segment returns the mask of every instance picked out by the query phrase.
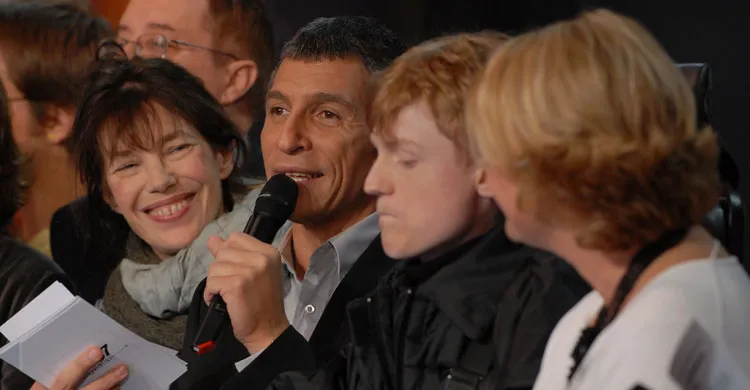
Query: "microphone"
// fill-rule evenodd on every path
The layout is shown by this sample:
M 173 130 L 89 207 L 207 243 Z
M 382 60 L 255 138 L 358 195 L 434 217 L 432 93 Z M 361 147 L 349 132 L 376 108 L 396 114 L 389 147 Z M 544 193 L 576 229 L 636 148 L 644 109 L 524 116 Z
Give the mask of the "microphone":
M 280 228 L 289 218 L 295 209 L 298 195 L 298 188 L 296 183 L 285 174 L 278 174 L 271 177 L 262 189 L 256 201 L 253 212 L 243 230 L 244 233 L 252 236 L 264 243 L 270 244 Z M 215 295 L 211 302 L 193 343 L 193 349 L 197 354 L 202 355 L 211 351 L 216 348 L 216 342 L 229 319 L 226 305 L 220 295 Z

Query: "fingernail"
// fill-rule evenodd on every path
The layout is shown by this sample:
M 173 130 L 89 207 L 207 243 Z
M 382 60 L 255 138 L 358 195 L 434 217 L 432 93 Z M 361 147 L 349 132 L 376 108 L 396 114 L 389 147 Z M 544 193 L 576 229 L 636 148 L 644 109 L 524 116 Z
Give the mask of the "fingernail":
M 96 348 L 91 348 L 88 353 L 88 355 L 89 359 L 93 362 L 97 362 L 99 361 L 101 357 L 101 353 L 100 349 Z
M 128 372 L 128 370 L 126 366 L 119 366 L 116 371 L 116 376 L 117 374 L 118 378 L 123 378 L 127 376 Z

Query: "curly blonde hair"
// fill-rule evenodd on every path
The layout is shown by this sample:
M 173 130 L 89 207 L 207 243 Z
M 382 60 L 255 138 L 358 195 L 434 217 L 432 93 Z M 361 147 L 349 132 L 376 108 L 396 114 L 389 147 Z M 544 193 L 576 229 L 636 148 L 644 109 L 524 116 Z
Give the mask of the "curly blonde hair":
M 461 158 L 467 162 L 471 161 L 464 119 L 465 98 L 473 81 L 483 68 L 493 50 L 509 39 L 507 35 L 497 32 L 487 32 L 458 34 L 442 37 L 427 41 L 412 48 L 396 59 L 390 67 L 373 78 L 373 85 L 368 119 L 369 129 L 387 141 L 393 138 L 392 125 L 401 111 L 408 106 L 422 100 L 426 102 L 441 133 L 454 143 Z
M 605 10 L 596 10 L 518 37 L 501 46 L 491 59 L 473 90 L 466 108 L 471 150 L 479 162 L 496 168 L 519 183 L 519 207 L 540 220 L 575 230 L 578 246 L 600 250 L 626 250 L 640 246 L 669 230 L 696 225 L 718 200 L 717 156 L 718 148 L 712 129 L 697 129 L 695 103 L 688 83 L 656 40 L 634 20 Z

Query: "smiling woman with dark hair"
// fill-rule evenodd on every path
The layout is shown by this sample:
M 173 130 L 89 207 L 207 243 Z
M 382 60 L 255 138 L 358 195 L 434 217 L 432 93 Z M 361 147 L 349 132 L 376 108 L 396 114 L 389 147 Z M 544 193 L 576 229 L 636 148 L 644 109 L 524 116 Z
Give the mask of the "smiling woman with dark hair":
M 20 173 L 21 157 L 13 141 L 4 86 L 0 82 L 0 324 L 4 323 L 24 306 L 55 281 L 63 282 L 69 289 L 73 287 L 55 263 L 42 254 L 9 236 L 7 230 L 12 217 L 21 205 L 26 185 L 20 181 Z M 15 368 L 0 360 L 0 390 L 7 390 L 29 388 L 33 381 Z M 0 335 L 0 347 L 8 341 Z
M 234 181 L 235 162 L 243 156 L 245 145 L 238 131 L 200 81 L 178 65 L 159 59 L 127 59 L 111 50 L 113 46 L 103 42 L 100 51 L 100 61 L 91 74 L 74 123 L 71 144 L 81 178 L 87 189 L 88 206 L 85 229 L 108 242 L 127 242 L 125 257 L 114 271 L 108 274 L 103 298 L 97 303 L 108 315 L 132 331 L 153 342 L 175 349 L 181 347 L 186 315 L 166 304 L 164 291 L 174 292 L 169 298 L 191 297 L 193 285 L 177 282 L 176 272 L 190 280 L 205 277 L 205 267 L 198 264 L 177 270 L 178 260 L 171 259 L 178 251 L 189 246 L 209 224 L 233 208 L 235 199 L 241 200 L 250 190 Z M 168 274 L 170 282 L 168 286 L 156 282 L 158 275 Z

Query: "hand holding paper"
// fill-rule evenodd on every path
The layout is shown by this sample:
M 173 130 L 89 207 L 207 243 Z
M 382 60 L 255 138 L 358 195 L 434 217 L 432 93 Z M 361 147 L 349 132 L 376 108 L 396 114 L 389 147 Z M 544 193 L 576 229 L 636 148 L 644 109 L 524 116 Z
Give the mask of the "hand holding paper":
M 52 385 L 49 389 L 38 383 L 35 383 L 30 390 L 61 390 L 77 388 L 85 379 L 92 368 L 104 358 L 100 348 L 92 347 L 80 354 L 61 371 L 56 377 Z M 80 390 L 107 390 L 112 389 L 119 385 L 128 375 L 127 366 L 121 365 L 115 367 L 102 377 Z
M 43 389 L 42 385 L 54 389 L 83 380 L 79 383 L 86 389 L 102 389 L 115 378 L 109 376 L 118 367 L 124 365 L 128 367 L 129 373 L 126 380 L 119 379 L 123 390 L 166 390 L 172 382 L 186 371 L 185 363 L 163 347 L 148 342 L 122 326 L 83 300 L 74 296 L 59 283 L 54 283 L 20 311 L 0 327 L 0 331 L 10 342 L 0 350 L 0 358 L 22 371 L 40 384 L 37 388 Z M 87 362 L 85 353 L 90 346 L 98 347 L 97 363 Z M 81 378 L 79 372 L 86 366 L 91 366 Z

